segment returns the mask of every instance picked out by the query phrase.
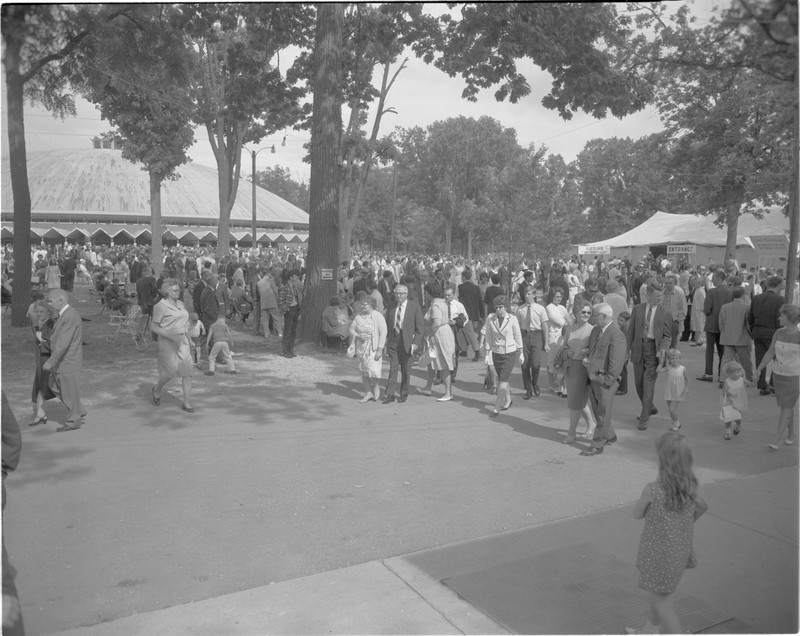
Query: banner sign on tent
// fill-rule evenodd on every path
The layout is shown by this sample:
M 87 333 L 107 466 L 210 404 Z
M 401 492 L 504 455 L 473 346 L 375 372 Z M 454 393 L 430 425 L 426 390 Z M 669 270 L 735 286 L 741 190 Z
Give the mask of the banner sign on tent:
M 786 256 L 789 244 L 786 235 L 780 234 L 778 235 L 772 235 L 752 236 L 748 237 L 760 256 Z
M 686 244 L 682 245 L 667 245 L 667 254 L 692 254 L 696 253 L 696 246 L 692 244 Z
M 610 254 L 610 246 L 606 245 L 598 246 L 578 245 L 578 254 Z

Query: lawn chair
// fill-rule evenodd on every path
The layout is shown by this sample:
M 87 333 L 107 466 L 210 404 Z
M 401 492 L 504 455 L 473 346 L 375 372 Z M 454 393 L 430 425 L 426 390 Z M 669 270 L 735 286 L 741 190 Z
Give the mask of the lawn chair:
M 143 323 L 142 319 L 143 315 L 141 309 L 138 305 L 132 305 L 127 316 L 123 316 L 123 320 L 115 323 L 114 337 L 112 342 L 112 346 L 117 346 L 120 334 L 126 334 L 130 336 L 139 351 L 145 350 L 148 347 L 149 343 L 143 332 Z

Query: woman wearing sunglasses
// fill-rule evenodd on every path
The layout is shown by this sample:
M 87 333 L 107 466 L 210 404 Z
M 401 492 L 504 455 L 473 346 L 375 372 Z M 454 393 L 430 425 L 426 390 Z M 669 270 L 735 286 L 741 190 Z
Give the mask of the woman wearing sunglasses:
M 568 444 L 575 441 L 576 430 L 581 416 L 587 421 L 587 431 L 581 437 L 592 439 L 595 427 L 595 421 L 588 405 L 589 385 L 587 371 L 581 361 L 588 353 L 588 344 L 593 328 L 589 321 L 592 315 L 592 307 L 586 299 L 577 298 L 575 312 L 576 322 L 568 327 L 563 339 L 563 347 L 565 347 L 564 381 L 567 389 L 568 406 L 570 414 L 569 430 L 562 443 Z
M 512 403 L 510 392 L 509 380 L 517 357 L 523 362 L 524 356 L 520 326 L 517 318 L 508 312 L 506 296 L 496 296 L 493 303 L 496 312 L 487 318 L 485 339 L 486 357 L 486 363 L 494 366 L 498 380 L 496 403 L 491 416 L 496 417 L 500 411 L 508 410 Z

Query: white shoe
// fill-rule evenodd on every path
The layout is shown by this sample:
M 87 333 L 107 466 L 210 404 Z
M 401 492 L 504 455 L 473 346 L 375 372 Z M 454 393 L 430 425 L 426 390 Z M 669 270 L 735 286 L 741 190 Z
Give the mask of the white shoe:
M 371 401 L 375 399 L 373 395 L 371 393 L 367 393 L 359 402 L 361 403 L 365 403 Z
M 443 402 L 450 401 L 453 399 L 452 396 L 444 396 L 437 399 L 438 402 Z

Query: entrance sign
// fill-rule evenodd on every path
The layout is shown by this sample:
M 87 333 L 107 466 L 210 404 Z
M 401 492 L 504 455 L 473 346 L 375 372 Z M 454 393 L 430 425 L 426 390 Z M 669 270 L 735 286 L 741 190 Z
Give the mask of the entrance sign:
M 696 254 L 696 246 L 692 244 L 686 244 L 684 245 L 667 245 L 667 254 Z

